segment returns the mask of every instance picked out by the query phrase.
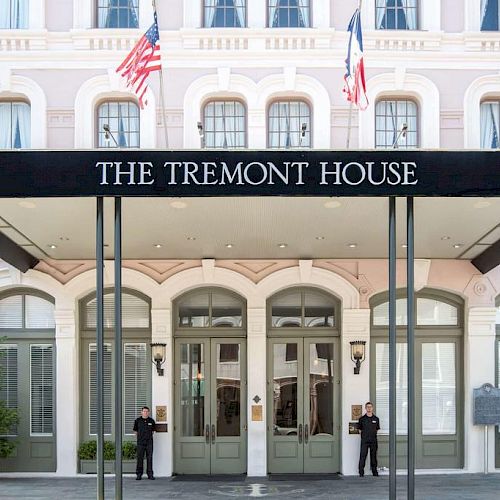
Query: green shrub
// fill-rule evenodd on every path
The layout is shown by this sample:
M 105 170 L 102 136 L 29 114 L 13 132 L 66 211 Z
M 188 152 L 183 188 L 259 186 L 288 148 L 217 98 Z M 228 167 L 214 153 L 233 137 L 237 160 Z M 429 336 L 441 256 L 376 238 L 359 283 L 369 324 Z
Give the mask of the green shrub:
M 137 456 L 137 447 L 135 443 L 131 441 L 125 441 L 122 445 L 122 455 L 123 459 L 128 460 L 135 460 Z
M 94 440 L 82 442 L 77 453 L 80 460 L 96 460 L 97 456 L 97 442 Z M 132 442 L 127 441 L 122 444 L 122 457 L 126 460 L 134 460 L 136 457 L 136 444 Z M 109 441 L 104 441 L 104 460 L 115 460 L 115 446 L 113 442 Z
M 97 454 L 97 442 L 94 440 L 88 441 L 81 443 L 78 452 L 78 457 L 82 460 L 96 460 Z

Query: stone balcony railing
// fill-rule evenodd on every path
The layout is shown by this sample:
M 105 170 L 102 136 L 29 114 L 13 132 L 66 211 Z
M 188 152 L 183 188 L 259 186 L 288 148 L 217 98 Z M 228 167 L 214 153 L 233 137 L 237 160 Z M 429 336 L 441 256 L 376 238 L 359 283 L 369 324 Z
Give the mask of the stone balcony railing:
M 5 52 L 25 51 L 34 50 L 46 50 L 48 43 L 48 32 L 45 30 L 39 30 L 35 31 L 29 30 L 0 30 L 0 53 Z
M 486 52 L 500 52 L 500 32 L 488 32 L 474 33 L 470 32 L 464 34 L 464 41 L 465 47 L 467 51 Z

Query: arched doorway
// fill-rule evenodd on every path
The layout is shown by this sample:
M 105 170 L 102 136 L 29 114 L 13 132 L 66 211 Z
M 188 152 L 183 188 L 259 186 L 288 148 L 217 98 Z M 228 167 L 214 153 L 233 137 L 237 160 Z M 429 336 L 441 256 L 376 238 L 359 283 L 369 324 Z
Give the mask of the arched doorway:
M 0 344 L 0 397 L 7 407 L 17 410 L 18 422 L 9 430 L 7 438 L 15 442 L 15 449 L 10 458 L 0 459 L 0 470 L 20 472 L 56 472 L 56 425 L 55 416 L 56 380 L 54 299 L 41 291 L 25 289 L 13 289 L 0 295 L 0 337 L 6 337 Z
M 269 299 L 267 319 L 268 353 L 268 395 L 268 473 L 335 473 L 340 471 L 340 338 L 340 303 L 336 298 L 320 290 L 308 288 L 292 288 L 279 293 Z
M 176 300 L 174 306 L 175 366 L 174 391 L 175 395 L 175 456 L 174 473 L 179 474 L 237 474 L 246 472 L 247 427 L 246 414 L 246 303 L 240 296 L 220 288 L 202 288 L 185 294 Z
M 416 468 L 462 468 L 464 452 L 463 425 L 463 300 L 451 294 L 428 289 L 416 293 L 415 358 L 415 372 Z M 370 393 L 375 406 L 375 412 L 380 419 L 381 429 L 379 433 L 379 464 L 388 467 L 389 391 L 388 294 L 384 293 L 373 298 L 371 304 Z M 407 409 L 407 348 L 406 339 L 407 311 L 406 300 L 401 290 L 396 301 L 397 349 L 396 367 L 397 443 L 397 466 L 404 468 L 406 463 Z

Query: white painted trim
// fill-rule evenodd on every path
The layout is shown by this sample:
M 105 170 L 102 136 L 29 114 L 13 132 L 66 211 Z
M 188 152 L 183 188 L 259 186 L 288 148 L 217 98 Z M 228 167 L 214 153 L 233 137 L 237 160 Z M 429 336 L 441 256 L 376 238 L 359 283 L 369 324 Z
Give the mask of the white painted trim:
M 184 0 L 183 5 L 183 28 L 201 28 L 202 26 L 203 13 L 202 12 L 202 0 Z
M 480 30 L 481 19 L 480 0 L 464 0 L 464 14 L 465 24 L 464 28 L 467 33 L 471 31 L 475 32 L 479 32 Z
M 7 98 L 25 96 L 30 103 L 31 123 L 31 149 L 45 149 L 47 146 L 47 104 L 45 94 L 39 84 L 29 78 L 23 76 L 13 75 L 8 71 L 0 81 L 0 98 Z
M 46 25 L 45 2 L 44 0 L 29 0 L 29 19 L 28 21 L 29 29 L 34 30 L 38 30 L 45 29 Z
M 136 96 L 125 88 L 123 81 L 113 70 L 109 70 L 108 74 L 97 76 L 85 81 L 79 89 L 76 96 L 75 103 L 75 143 L 74 147 L 78 149 L 91 148 L 95 147 L 96 137 L 96 106 L 99 100 L 106 98 L 127 98 L 137 102 Z M 144 109 L 140 111 L 140 149 L 155 148 L 157 136 L 156 121 L 156 102 L 154 94 L 149 86 L 146 94 L 147 104 Z
M 73 0 L 73 29 L 90 29 L 96 27 L 97 6 L 97 0 Z M 150 0 L 139 0 L 139 29 L 143 30 L 149 27 L 153 21 L 152 9 Z M 34 1 L 43 2 L 43 0 L 29 0 L 32 2 Z M 130 30 L 124 29 L 125 32 Z
M 489 95 L 498 97 L 500 93 L 500 72 L 495 74 L 485 76 L 475 79 L 467 89 L 464 96 L 464 145 L 466 149 L 473 149 L 480 148 L 481 142 L 481 134 L 480 105 L 483 98 Z
M 313 28 L 326 29 L 330 28 L 330 0 L 311 0 L 311 12 L 312 26 Z
M 249 28 L 266 28 L 267 12 L 267 5 L 266 0 L 263 1 L 247 0 L 247 24 Z
M 387 96 L 408 97 L 413 98 L 418 102 L 419 148 L 440 148 L 440 97 L 438 88 L 432 81 L 425 77 L 414 73 L 406 73 L 406 68 L 397 68 L 395 72 L 380 74 L 370 79 L 367 83 L 367 93 L 370 104 L 365 112 L 359 112 L 359 149 L 371 149 L 375 147 L 375 106 L 378 99 Z

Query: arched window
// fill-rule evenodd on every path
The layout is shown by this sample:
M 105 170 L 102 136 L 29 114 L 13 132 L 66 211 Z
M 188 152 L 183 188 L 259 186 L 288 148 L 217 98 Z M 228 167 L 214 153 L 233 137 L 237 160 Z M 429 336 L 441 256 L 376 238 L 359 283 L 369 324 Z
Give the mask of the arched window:
M 243 328 L 245 323 L 245 312 L 246 308 L 244 300 L 238 296 L 226 290 L 218 289 L 199 289 L 181 296 L 176 303 L 177 318 L 177 326 L 184 329 L 199 328 Z
M 310 27 L 310 0 L 268 0 L 268 26 L 275 28 L 305 28 Z
M 244 148 L 246 145 L 246 110 L 244 105 L 240 101 L 226 100 L 214 100 L 206 103 L 203 110 L 204 134 L 205 146 L 209 148 Z
M 29 0 L 2 0 L 0 10 L 0 29 L 28 29 L 29 13 Z
M 139 24 L 139 17 L 138 0 L 98 0 L 97 5 L 97 28 L 138 28 Z
M 481 0 L 481 31 L 498 31 L 500 23 L 500 17 L 499 0 Z
M 31 144 L 31 118 L 30 105 L 22 101 L 2 101 L 0 104 L 0 149 L 13 149 L 30 148 Z
M 295 148 L 302 147 L 307 148 L 311 147 L 311 113 L 309 105 L 305 101 L 295 100 L 280 100 L 272 103 L 269 108 L 268 115 L 268 147 L 273 148 Z
M 97 135 L 98 147 L 103 148 L 136 148 L 140 147 L 140 118 L 138 105 L 132 101 L 120 100 L 122 101 L 106 101 L 101 103 L 98 107 L 98 112 L 97 122 L 98 126 Z
M 396 98 L 398 99 L 384 99 L 377 101 L 375 112 L 375 134 L 376 132 L 375 145 L 376 148 L 391 148 L 395 147 L 406 148 L 415 148 L 419 146 L 418 137 L 418 108 L 416 103 L 412 100 Z
M 246 26 L 246 0 L 203 0 L 204 4 L 204 27 L 208 28 L 233 27 L 239 28 Z
M 20 421 L 11 428 L 8 434 L 11 438 L 16 440 L 16 452 L 14 456 L 2 460 L 0 466 L 4 471 L 55 471 L 56 464 L 55 431 L 55 342 L 54 300 L 49 296 L 37 291 L 16 289 L 0 295 L 0 339 L 4 338 L 0 345 L 0 398 L 8 408 L 16 409 Z
M 418 29 L 418 0 L 376 0 L 376 28 L 379 29 L 404 30 L 414 30 Z
M 480 109 L 481 131 L 481 148 L 486 149 L 496 149 L 500 147 L 500 100 L 486 100 L 481 103 Z
M 417 419 L 417 437 L 423 444 L 417 454 L 417 467 L 422 468 L 434 468 L 461 467 L 463 460 L 463 376 L 463 302 L 455 296 L 424 289 L 416 295 L 415 356 L 416 411 Z M 386 293 L 372 299 L 371 344 L 371 398 L 375 402 L 377 414 L 381 421 L 381 442 L 386 444 L 389 422 L 389 387 L 388 298 Z M 406 341 L 407 299 L 400 293 L 396 303 L 397 344 L 396 351 L 396 373 L 397 427 L 398 440 L 404 440 L 403 436 L 407 433 L 407 345 Z M 383 463 L 388 457 L 381 456 Z
M 125 439 L 133 439 L 133 423 L 139 414 L 142 407 L 151 403 L 151 359 L 150 344 L 151 340 L 150 303 L 149 298 L 130 290 L 123 290 L 122 297 L 123 409 L 123 433 Z M 97 308 L 96 295 L 94 293 L 80 301 L 81 359 L 81 406 L 83 413 L 81 424 L 81 432 L 82 440 L 93 439 L 97 431 L 97 350 L 95 341 Z M 113 402 L 114 372 L 113 366 L 115 353 L 114 326 L 114 291 L 106 289 L 104 297 L 104 420 L 104 434 L 113 436 L 114 407 Z

